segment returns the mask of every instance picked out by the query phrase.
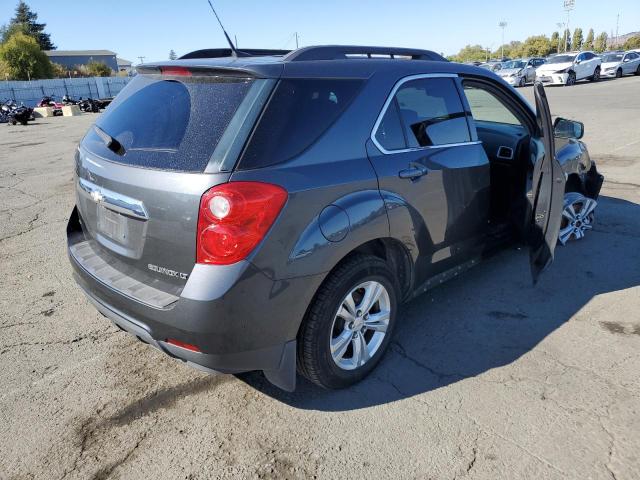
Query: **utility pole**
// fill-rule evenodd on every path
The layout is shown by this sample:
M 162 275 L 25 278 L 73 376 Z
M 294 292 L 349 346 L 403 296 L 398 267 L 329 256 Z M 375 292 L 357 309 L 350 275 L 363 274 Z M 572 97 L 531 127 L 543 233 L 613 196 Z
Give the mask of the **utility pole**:
M 295 35 L 296 49 L 300 48 L 299 47 L 299 38 L 298 33 L 296 30 Z
M 504 21 L 500 21 L 498 25 L 502 30 L 502 34 L 501 51 L 501 61 L 504 57 L 504 32 L 506 25 L 507 27 L 507 22 L 503 20 Z
M 616 33 L 615 40 L 616 46 L 618 45 L 619 37 L 619 21 L 620 15 L 618 12 L 617 16 L 616 25 Z
M 567 14 L 566 30 L 565 37 L 565 52 L 568 51 L 568 43 L 570 19 L 570 11 L 574 9 L 575 7 L 575 0 L 564 0 L 564 8 Z
M 140 64 L 142 64 L 143 63 L 145 58 L 147 57 L 143 56 L 138 56 L 137 58 L 141 59 L 140 60 Z
M 234 34 L 235 46 L 237 48 L 238 48 L 238 44 L 237 35 Z

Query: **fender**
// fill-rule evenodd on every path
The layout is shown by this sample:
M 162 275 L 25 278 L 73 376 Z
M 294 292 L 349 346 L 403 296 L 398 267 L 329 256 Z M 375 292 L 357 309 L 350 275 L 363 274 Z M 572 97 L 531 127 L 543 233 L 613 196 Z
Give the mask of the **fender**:
M 301 275 L 309 275 L 321 272 L 328 272 L 343 258 L 350 252 L 359 246 L 369 241 L 388 237 L 390 233 L 389 223 L 384 201 L 378 190 L 369 189 L 350 193 L 334 201 L 325 207 L 311 220 L 297 240 L 288 257 L 288 265 L 296 265 L 296 271 Z

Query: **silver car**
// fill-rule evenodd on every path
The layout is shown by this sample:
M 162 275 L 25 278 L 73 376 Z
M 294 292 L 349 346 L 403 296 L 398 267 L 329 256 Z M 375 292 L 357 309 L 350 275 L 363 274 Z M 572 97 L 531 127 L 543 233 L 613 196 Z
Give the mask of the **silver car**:
M 503 62 L 501 70 L 498 73 L 506 82 L 515 87 L 523 87 L 528 83 L 533 83 L 536 78 L 536 68 L 545 63 L 544 58 L 526 58 Z
M 631 74 L 640 75 L 640 53 L 633 51 L 624 52 L 620 51 L 618 52 L 607 52 L 602 55 L 601 77 L 612 77 L 619 78 L 626 74 Z

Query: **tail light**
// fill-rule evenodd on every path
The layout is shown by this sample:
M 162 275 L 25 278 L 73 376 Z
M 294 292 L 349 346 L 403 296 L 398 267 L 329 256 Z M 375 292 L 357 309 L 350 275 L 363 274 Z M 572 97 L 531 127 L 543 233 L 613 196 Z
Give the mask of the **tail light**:
M 246 258 L 263 238 L 277 217 L 288 197 L 286 190 L 276 185 L 257 182 L 231 182 L 210 188 L 201 198 L 198 222 L 197 241 L 197 263 L 224 265 L 235 263 Z
M 169 338 L 166 341 L 168 344 L 194 352 L 198 353 L 202 353 L 201 352 L 200 348 L 195 345 L 184 342 L 174 339 Z
M 192 76 L 191 71 L 187 68 L 179 66 L 167 66 L 160 69 L 162 74 L 168 76 Z

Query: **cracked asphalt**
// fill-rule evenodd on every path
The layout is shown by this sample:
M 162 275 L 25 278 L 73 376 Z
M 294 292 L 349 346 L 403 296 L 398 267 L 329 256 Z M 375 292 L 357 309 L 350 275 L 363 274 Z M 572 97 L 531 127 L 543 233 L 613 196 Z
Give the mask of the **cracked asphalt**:
M 640 77 L 547 90 L 553 114 L 582 120 L 586 127 L 586 143 L 606 178 L 598 208 L 596 229 L 583 240 L 557 249 L 556 261 L 535 288 L 530 284 L 527 251 L 513 248 L 405 306 L 390 350 L 372 376 L 350 390 L 327 392 L 300 380 L 296 393 L 284 393 L 270 386 L 260 374 L 215 377 L 190 369 L 117 330 L 95 311 L 72 281 L 65 250 L 65 225 L 73 203 L 72 166 L 74 147 L 95 117 L 40 119 L 27 127 L 0 125 L 0 475 L 0 479 L 211 478 L 299 478 L 640 479 L 640 233 Z M 521 90 L 531 100 L 531 87 Z

